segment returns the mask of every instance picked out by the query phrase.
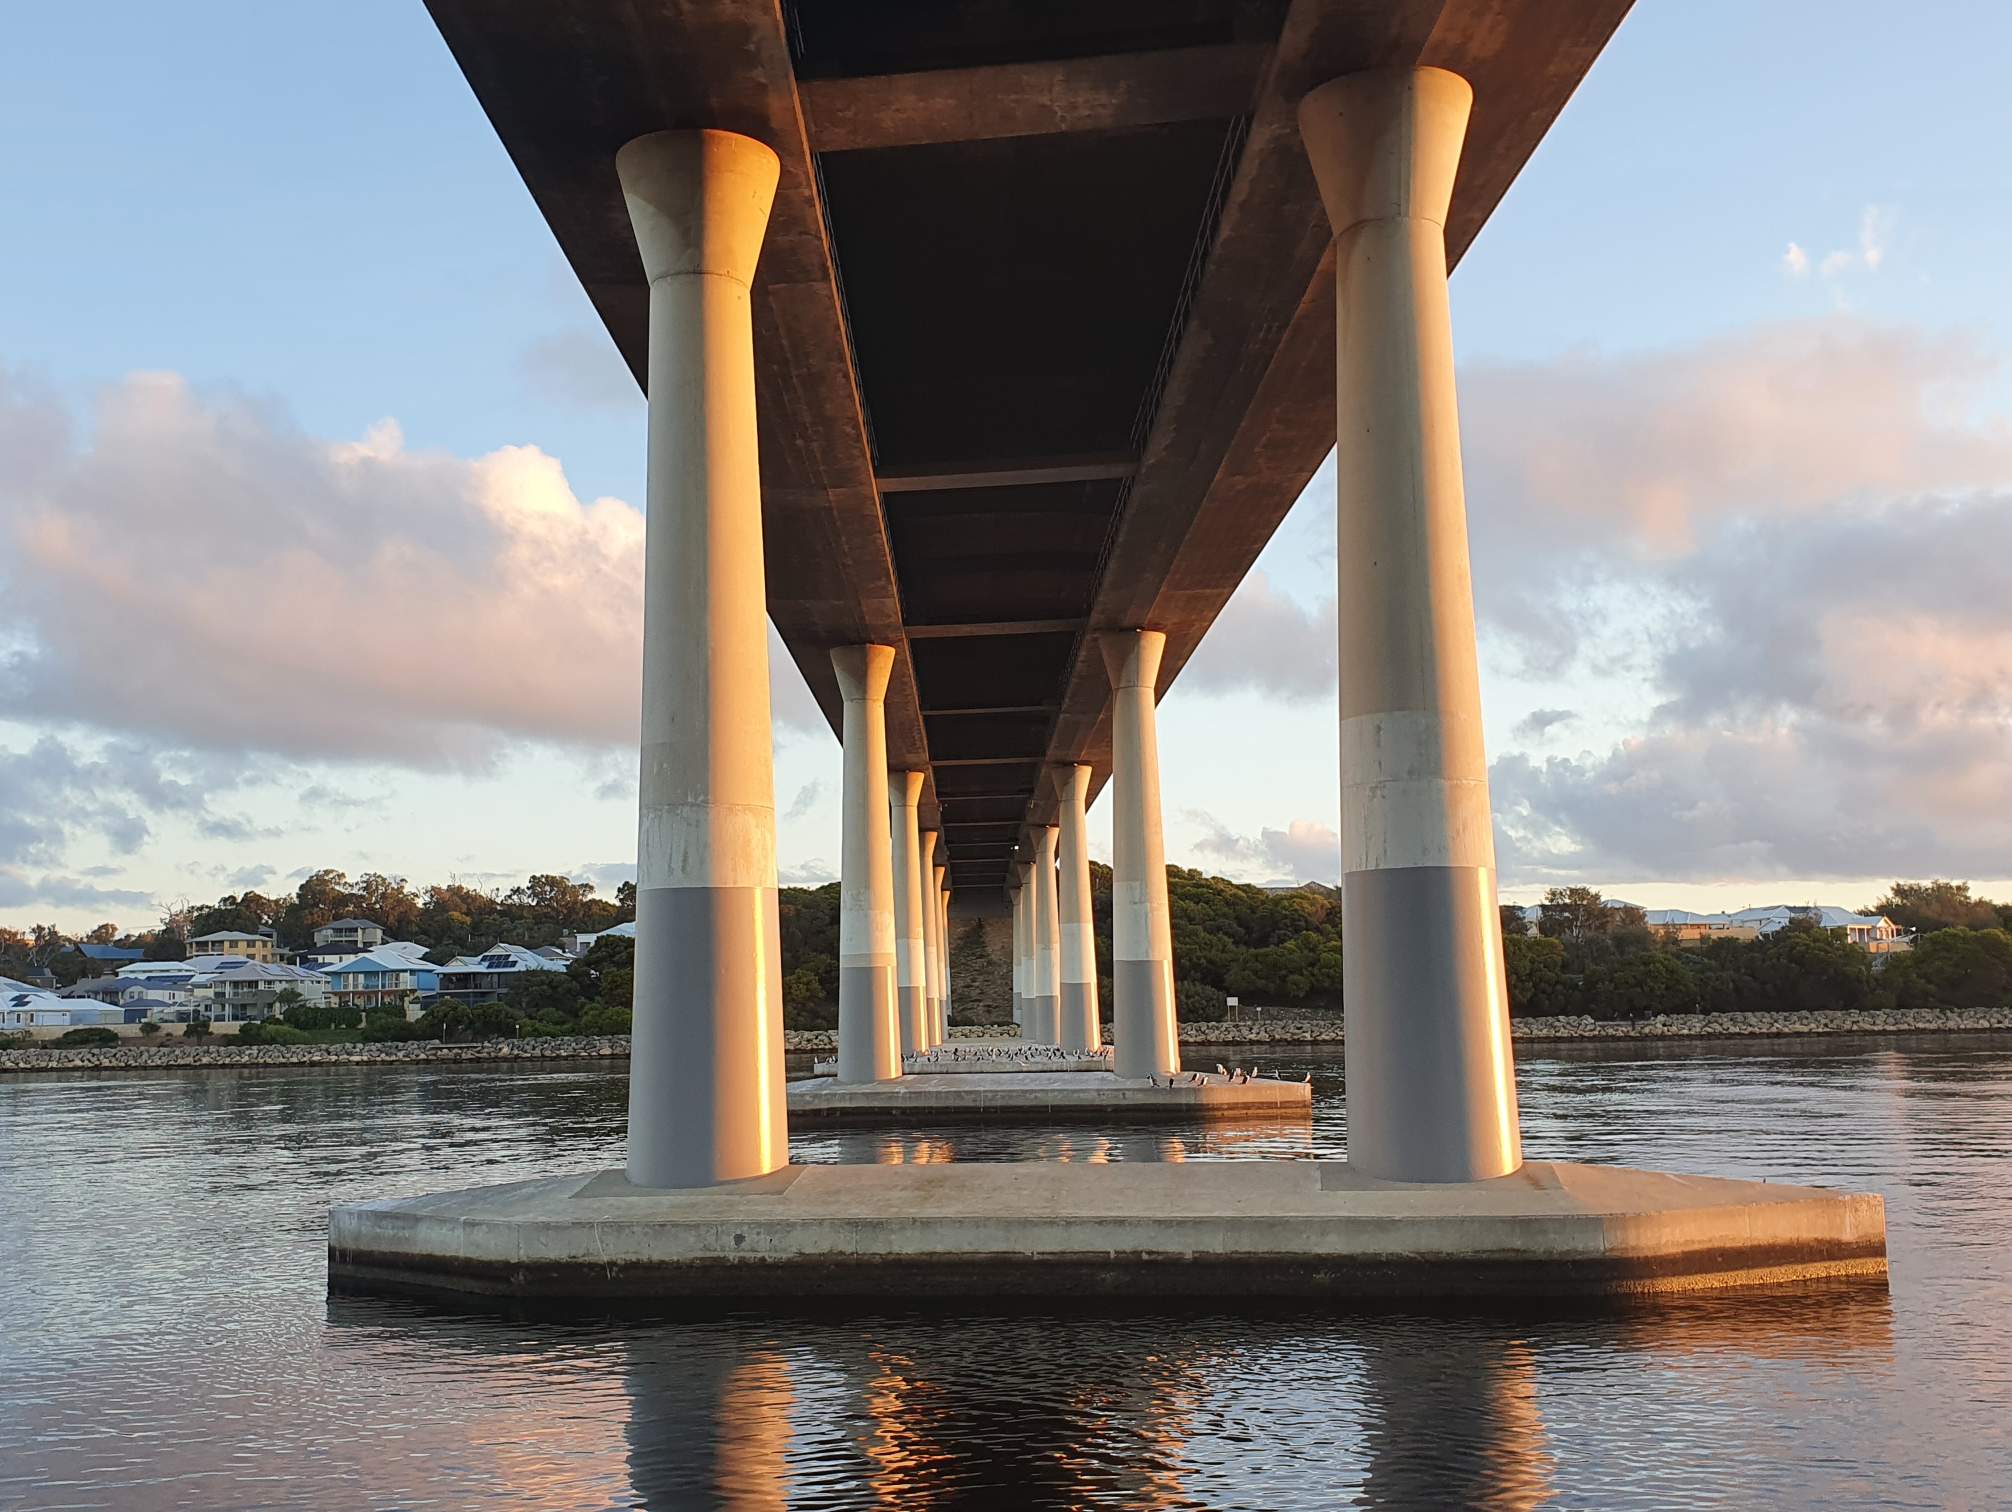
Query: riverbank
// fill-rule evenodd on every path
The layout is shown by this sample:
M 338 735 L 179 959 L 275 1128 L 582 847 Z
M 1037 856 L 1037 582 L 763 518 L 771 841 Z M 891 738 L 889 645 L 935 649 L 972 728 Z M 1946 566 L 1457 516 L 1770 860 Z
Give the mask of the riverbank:
M 581 1036 L 444 1045 L 437 1042 L 272 1046 L 167 1042 L 148 1045 L 87 1048 L 40 1047 L 0 1051 L 0 1073 L 64 1071 L 518 1062 L 627 1059 L 628 1036 Z M 2012 1032 L 2012 1009 L 1665 1015 L 1632 1022 L 1603 1022 L 1577 1016 L 1512 1020 L 1512 1037 L 1520 1043 L 1716 1040 L 1762 1038 Z M 1182 1025 L 1182 1045 L 1222 1050 L 1336 1046 L 1343 1040 L 1341 1019 Z M 784 1048 L 792 1055 L 834 1051 L 834 1031 L 786 1031 Z M 953 1039 L 1013 1037 L 1013 1027 L 957 1027 Z

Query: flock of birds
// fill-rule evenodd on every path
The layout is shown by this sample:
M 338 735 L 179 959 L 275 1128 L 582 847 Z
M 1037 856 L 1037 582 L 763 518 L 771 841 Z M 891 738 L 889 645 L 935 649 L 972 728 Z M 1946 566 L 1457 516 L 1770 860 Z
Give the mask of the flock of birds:
M 1170 1076 L 1163 1081 L 1156 1076 L 1149 1076 L 1149 1080 L 1154 1087 L 1172 1088 L 1185 1086 L 1194 1087 L 1209 1085 L 1211 1080 L 1208 1074 L 1203 1072 L 1194 1072 L 1178 1076 Z M 1240 1066 L 1232 1068 L 1218 1062 L 1215 1066 L 1215 1075 L 1231 1085 L 1243 1085 L 1260 1078 L 1260 1072 L 1255 1065 L 1247 1071 Z M 1302 1078 L 1302 1083 L 1311 1084 L 1311 1071 Z

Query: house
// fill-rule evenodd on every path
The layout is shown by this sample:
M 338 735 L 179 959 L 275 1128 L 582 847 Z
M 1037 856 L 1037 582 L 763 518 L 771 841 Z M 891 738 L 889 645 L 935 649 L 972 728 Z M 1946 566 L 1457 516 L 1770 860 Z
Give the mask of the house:
M 613 937 L 635 938 L 635 921 L 627 921 L 598 932 L 576 932 L 562 937 L 561 946 L 574 959 L 585 955 L 599 939 Z
M 135 1005 L 159 1007 L 165 1009 L 190 1006 L 194 1002 L 193 975 L 185 973 L 142 977 L 115 976 L 83 979 L 58 994 L 65 999 L 91 999 L 110 1006 L 126 1009 Z M 128 1021 L 139 1022 L 129 1016 Z
M 359 954 L 376 949 L 385 942 L 385 931 L 380 925 L 368 920 L 357 918 L 347 918 L 334 921 L 316 928 L 313 933 L 313 943 L 316 948 L 329 947 L 344 949 L 350 954 Z
M 85 962 L 84 973 L 87 977 L 113 974 L 123 965 L 144 959 L 144 948 L 80 942 L 70 947 L 71 951 L 83 957 Z
M 250 933 L 239 931 L 216 931 L 188 940 L 188 951 L 191 956 L 216 955 L 238 956 L 254 962 L 277 963 L 279 954 L 278 942 L 270 932 Z
M 567 961 L 553 959 L 520 945 L 498 943 L 489 950 L 473 956 L 458 956 L 439 969 L 439 990 L 442 995 L 470 1004 L 493 1002 L 499 999 L 528 973 L 543 971 L 564 972 L 567 968 Z
M 187 976 L 192 969 L 186 960 L 176 961 L 141 961 L 119 966 L 116 976 L 121 980 L 145 980 L 162 977 Z
M 101 1024 L 117 1024 L 124 1021 L 120 1010 L 89 999 L 68 999 L 8 980 L 0 988 L 0 1032 L 41 1027 L 63 1029 Z
M 385 949 L 353 957 L 325 970 L 331 999 L 338 1004 L 367 1010 L 385 1007 L 409 1008 L 419 996 L 435 994 L 440 988 L 440 969 L 400 952 Z
M 1876 956 L 1913 949 L 1913 936 L 1883 915 L 1865 914 L 1833 905 L 1773 905 L 1712 914 L 1673 909 L 1645 910 L 1646 925 L 1678 946 L 1697 946 L 1714 939 L 1754 939 L 1767 936 L 1800 920 L 1828 930 L 1842 930 L 1846 941 Z
M 238 960 L 233 963 L 197 975 L 194 985 L 194 1010 L 216 1022 L 233 1022 L 274 1017 L 279 1011 L 278 1000 L 280 992 L 291 989 L 308 1002 L 326 1002 L 330 983 L 326 976 L 297 967 L 273 963 Z

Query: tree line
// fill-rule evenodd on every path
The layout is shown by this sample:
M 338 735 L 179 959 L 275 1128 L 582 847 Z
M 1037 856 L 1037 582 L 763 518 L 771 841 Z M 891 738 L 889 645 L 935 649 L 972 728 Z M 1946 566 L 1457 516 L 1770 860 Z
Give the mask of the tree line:
M 1593 888 L 1553 888 L 1533 929 L 1520 908 L 1502 908 L 1505 976 L 1512 1014 L 1624 1018 L 1676 1012 L 1834 1010 L 1888 1006 L 1962 1008 L 2012 1002 L 2012 906 L 1974 895 L 1966 882 L 1897 882 L 1870 909 L 1920 933 L 1915 949 L 1876 960 L 1835 932 L 1802 921 L 1753 940 L 1721 939 L 1683 948 L 1648 927 L 1639 909 L 1612 906 Z M 590 884 L 542 873 L 508 889 L 484 890 L 453 882 L 415 889 L 402 879 L 315 871 L 291 895 L 232 894 L 207 905 L 177 904 L 154 930 L 126 934 L 105 923 L 80 938 L 143 948 L 152 959 L 180 959 L 189 939 L 215 930 L 272 928 L 283 946 L 305 946 L 321 924 L 358 915 L 383 925 L 389 937 L 421 942 L 436 965 L 505 940 L 537 949 L 571 933 L 600 931 L 634 916 L 633 883 L 603 899 Z M 1222 1019 L 1228 1000 L 1315 1015 L 1340 1011 L 1344 950 L 1340 893 L 1321 884 L 1273 891 L 1177 866 L 1167 868 L 1179 1014 L 1185 1022 Z M 383 1018 L 374 1028 L 384 1037 L 470 1038 L 491 1033 L 614 1033 L 628 1028 L 633 986 L 633 942 L 605 939 L 565 971 L 530 975 L 498 1005 L 439 1004 L 412 1029 Z M 792 1029 L 835 1026 L 838 989 L 839 887 L 779 889 L 784 1021 Z M 36 962 L 71 980 L 84 969 L 63 932 L 41 924 L 27 931 L 0 928 L 0 975 L 19 976 Z M 1103 1002 L 1111 1003 L 1111 871 L 1092 863 L 1092 905 Z M 306 1009 L 322 1033 L 372 1028 L 349 1010 Z M 1003 1017 L 1004 1003 L 982 1005 L 973 998 L 959 1017 Z M 953 943 L 953 959 L 982 947 L 968 924 Z

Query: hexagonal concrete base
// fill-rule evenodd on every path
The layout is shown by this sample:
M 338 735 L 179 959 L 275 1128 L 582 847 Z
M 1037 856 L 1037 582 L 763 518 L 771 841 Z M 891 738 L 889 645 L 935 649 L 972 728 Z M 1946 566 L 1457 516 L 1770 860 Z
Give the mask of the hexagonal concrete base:
M 1478 1183 L 1424 1186 L 1378 1182 L 1331 1161 L 1201 1163 L 1022 1163 L 790 1167 L 762 1178 L 704 1190 L 637 1189 L 617 1170 L 338 1207 L 330 1214 L 329 1271 L 332 1287 L 548 1299 L 633 1298 L 664 1304 L 727 1297 L 803 1300 L 1040 1297 L 1403 1298 L 1623 1295 L 1885 1275 L 1884 1203 L 1874 1195 L 1590 1166 L 1531 1164 L 1512 1176 Z
M 1122 1078 L 1107 1070 L 908 1074 L 889 1081 L 847 1084 L 824 1076 L 790 1083 L 786 1092 L 791 1122 L 826 1119 L 920 1121 L 966 1120 L 1089 1119 L 1111 1123 L 1168 1119 L 1219 1119 L 1310 1115 L 1312 1088 L 1306 1083 L 1194 1073 L 1171 1079 Z

